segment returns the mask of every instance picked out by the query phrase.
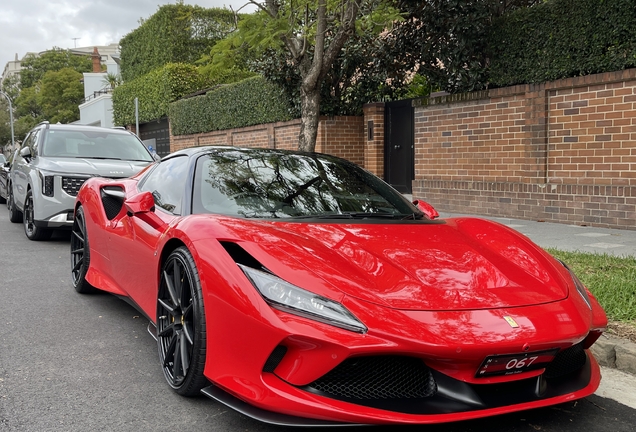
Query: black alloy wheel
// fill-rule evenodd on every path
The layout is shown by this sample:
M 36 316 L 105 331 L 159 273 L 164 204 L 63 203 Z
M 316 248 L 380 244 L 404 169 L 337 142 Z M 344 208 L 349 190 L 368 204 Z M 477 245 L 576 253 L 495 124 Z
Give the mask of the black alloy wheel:
M 35 225 L 34 218 L 34 212 L 33 195 L 31 190 L 29 190 L 26 195 L 25 199 L 23 216 L 24 228 L 27 239 L 37 241 L 50 239 L 53 230 L 38 227 Z
M 8 195 L 7 204 L 9 215 L 9 220 L 13 223 L 18 223 L 22 222 L 23 215 L 17 208 L 14 201 L 12 189 L 13 187 L 10 183 L 8 186 Z
M 199 395 L 200 390 L 209 383 L 203 374 L 206 354 L 206 336 L 205 317 L 200 280 L 194 260 L 187 248 L 182 246 L 174 250 L 168 257 L 162 267 L 160 284 L 157 303 L 157 338 L 159 355 L 164 375 L 168 383 L 179 395 L 188 396 Z
M 82 206 L 79 206 L 75 213 L 75 217 L 72 229 L 70 244 L 71 273 L 73 286 L 78 293 L 85 294 L 93 293 L 97 290 L 86 281 L 85 277 L 90 265 L 90 252 L 84 211 Z

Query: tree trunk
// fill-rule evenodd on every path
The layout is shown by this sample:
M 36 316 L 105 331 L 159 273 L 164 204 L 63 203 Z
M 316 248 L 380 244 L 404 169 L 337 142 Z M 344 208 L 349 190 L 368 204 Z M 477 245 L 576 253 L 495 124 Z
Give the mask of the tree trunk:
M 315 151 L 318 128 L 320 113 L 320 94 L 319 87 L 315 86 L 309 89 L 305 88 L 305 86 L 301 86 L 300 92 L 301 104 L 301 124 L 300 128 L 298 149 L 301 151 L 313 152 Z

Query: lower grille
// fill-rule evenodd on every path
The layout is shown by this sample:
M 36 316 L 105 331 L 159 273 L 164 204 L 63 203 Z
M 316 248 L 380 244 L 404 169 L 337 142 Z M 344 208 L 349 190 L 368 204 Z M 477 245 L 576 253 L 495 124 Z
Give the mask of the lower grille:
M 68 195 L 73 196 L 77 196 L 79 190 L 82 185 L 88 178 L 66 177 L 62 177 L 62 188 Z
M 567 349 L 560 351 L 553 360 L 546 368 L 544 375 L 547 378 L 558 378 L 578 371 L 585 365 L 587 358 L 585 351 L 584 352 L 582 342 Z
M 379 400 L 427 398 L 435 394 L 437 389 L 435 381 L 430 370 L 422 360 L 413 357 L 393 356 L 377 356 L 375 357 L 367 357 L 351 358 L 346 360 L 322 377 L 307 386 L 307 390 L 320 393 L 337 399 L 354 400 Z
M 263 368 L 263 372 L 273 372 L 281 361 L 287 352 L 287 348 L 285 346 L 279 345 L 273 351 L 270 355 L 265 364 Z

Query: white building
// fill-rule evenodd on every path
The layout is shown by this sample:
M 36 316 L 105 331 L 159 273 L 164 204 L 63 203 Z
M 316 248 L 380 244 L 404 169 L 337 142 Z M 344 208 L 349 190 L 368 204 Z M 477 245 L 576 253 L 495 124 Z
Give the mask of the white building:
M 92 54 L 93 58 L 93 72 L 89 73 L 84 73 L 84 99 L 83 103 L 79 105 L 80 115 L 80 120 L 76 121 L 75 124 L 89 125 L 107 127 L 114 127 L 113 115 L 112 92 L 111 84 L 108 80 L 108 74 L 118 77 L 120 73 L 117 61 L 118 57 L 116 53 L 108 54 L 106 62 L 106 71 L 101 71 L 101 67 L 103 56 L 95 46 Z

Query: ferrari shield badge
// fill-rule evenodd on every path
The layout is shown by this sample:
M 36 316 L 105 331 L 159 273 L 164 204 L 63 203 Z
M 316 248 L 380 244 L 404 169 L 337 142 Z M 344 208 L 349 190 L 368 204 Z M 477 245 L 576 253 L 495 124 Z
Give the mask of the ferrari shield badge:
M 518 324 L 512 317 L 508 316 L 504 316 L 505 321 L 513 328 L 518 328 L 519 326 Z

